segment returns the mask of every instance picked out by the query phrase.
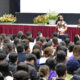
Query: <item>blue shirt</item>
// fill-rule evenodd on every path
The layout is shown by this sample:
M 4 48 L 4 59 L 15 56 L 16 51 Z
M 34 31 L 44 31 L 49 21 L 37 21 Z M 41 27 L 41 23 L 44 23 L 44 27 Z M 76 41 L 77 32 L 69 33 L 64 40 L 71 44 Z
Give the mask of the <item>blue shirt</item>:
M 26 60 L 26 53 L 18 53 L 18 63 L 23 62 Z

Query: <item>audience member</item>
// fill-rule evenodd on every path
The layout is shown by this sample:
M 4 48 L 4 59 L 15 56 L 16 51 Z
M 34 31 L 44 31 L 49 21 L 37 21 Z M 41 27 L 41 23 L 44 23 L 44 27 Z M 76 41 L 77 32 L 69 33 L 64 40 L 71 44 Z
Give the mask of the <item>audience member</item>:
M 15 80 L 29 80 L 30 78 L 29 74 L 27 73 L 29 72 L 23 71 L 18 71 L 13 75 L 14 79 Z
M 39 75 L 40 79 L 38 80 L 48 80 L 49 72 L 49 67 L 45 65 L 43 67 L 42 65 L 39 69 Z
M 9 71 L 13 72 L 11 73 L 14 74 L 16 72 L 17 68 L 18 57 L 17 53 L 13 53 L 9 55 Z
M 65 63 L 60 63 L 58 64 L 57 64 L 55 69 L 58 76 L 56 79 L 57 80 L 65 80 L 66 75 L 67 73 L 67 69 L 66 65 L 63 64 Z

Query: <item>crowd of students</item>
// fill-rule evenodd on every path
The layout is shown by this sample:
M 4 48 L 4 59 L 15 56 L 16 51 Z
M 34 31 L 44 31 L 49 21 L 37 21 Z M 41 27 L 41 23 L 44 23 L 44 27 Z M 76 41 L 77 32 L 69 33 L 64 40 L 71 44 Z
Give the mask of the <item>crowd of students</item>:
M 80 39 L 79 35 L 76 34 L 74 37 L 74 42 L 71 42 L 70 40 L 70 36 L 68 34 L 64 34 L 64 39 L 62 40 L 57 37 L 59 36 L 57 32 L 53 32 L 53 37 L 52 39 L 48 37 L 44 37 L 42 33 L 40 32 L 37 33 L 36 39 L 33 39 L 32 34 L 32 33 L 28 31 L 25 35 L 24 35 L 22 31 L 19 31 L 16 35 L 8 34 L 9 35 L 3 34 L 1 34 L 0 37 L 0 80 L 80 80 Z

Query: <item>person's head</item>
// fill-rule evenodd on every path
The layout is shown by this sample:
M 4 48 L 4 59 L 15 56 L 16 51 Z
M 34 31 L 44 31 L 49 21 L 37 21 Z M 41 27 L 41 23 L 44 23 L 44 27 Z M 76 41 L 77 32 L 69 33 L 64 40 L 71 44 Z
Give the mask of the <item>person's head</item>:
M 47 42 L 52 40 L 48 37 L 46 39 Z
M 13 75 L 14 79 L 15 80 L 29 80 L 30 78 L 29 74 L 27 73 L 29 72 L 23 71 L 18 71 Z
M 66 63 L 66 53 L 64 51 L 60 50 L 56 52 L 56 62 L 59 63 Z
M 17 53 L 13 53 L 9 55 L 9 62 L 13 63 L 17 63 L 18 59 L 18 57 Z
M 53 39 L 52 40 L 54 45 L 58 45 L 58 41 L 57 37 L 53 37 Z
M 52 41 L 48 41 L 45 45 L 45 49 L 47 47 L 53 47 L 53 45 Z
M 80 55 L 80 45 L 75 45 L 73 49 L 73 54 L 75 58 L 79 57 Z
M 77 33 L 74 37 L 74 42 L 76 45 L 76 43 L 79 39 L 80 41 L 79 36 Z
M 26 35 L 22 35 L 21 38 L 21 40 L 27 39 Z
M 62 15 L 59 15 L 59 20 L 61 21 L 65 20 L 64 19 Z
M 17 46 L 17 44 L 21 43 L 19 42 L 21 41 L 17 38 L 15 38 L 14 41 L 14 45 Z
M 66 46 L 66 43 L 63 41 L 62 40 L 59 44 L 63 46 Z
M 75 70 L 76 71 L 80 66 L 79 62 L 75 59 L 71 59 L 73 60 L 69 60 L 67 63 L 67 71 L 69 74 L 73 74 Z
M 4 44 L 9 43 L 10 43 L 10 38 L 8 37 L 7 36 L 4 40 Z
M 57 32 L 53 32 L 53 38 L 56 37 L 58 37 L 58 33 Z
M 0 63 L 2 61 L 6 61 L 6 53 L 2 50 L 0 50 Z
M 60 63 L 58 64 L 57 64 L 55 69 L 58 76 L 59 77 L 64 77 L 65 78 L 66 77 L 67 69 L 66 65 L 64 63 Z
M 49 67 L 45 65 L 44 66 L 40 66 L 39 71 L 39 77 L 44 78 L 48 78 L 49 74 Z
M 53 55 L 53 49 L 50 47 L 46 47 L 43 52 L 43 53 L 45 57 L 49 57 Z
M 43 37 L 40 37 L 39 41 L 43 43 L 47 40 Z
M 52 58 L 50 58 L 46 60 L 46 64 L 49 68 L 51 70 L 55 70 L 55 68 L 56 64 L 54 59 Z
M 23 43 L 22 45 L 21 43 L 17 45 L 17 52 L 19 53 L 23 53 L 24 49 Z
M 20 38 L 21 38 L 21 37 L 23 34 L 22 30 L 21 32 L 20 30 L 17 34 L 17 37 Z
M 32 38 L 32 33 L 29 31 L 27 31 L 26 34 L 27 38 Z
M 69 51 L 69 52 L 73 52 L 74 44 L 73 43 L 69 43 L 68 47 Z
M 63 51 L 66 53 L 66 57 L 67 55 L 67 48 L 65 46 L 59 45 L 61 46 L 58 46 L 56 51 L 62 50 Z
M 41 55 L 41 51 L 38 49 L 33 49 L 32 54 L 33 54 L 38 58 L 36 59 L 40 59 Z
M 6 44 L 6 49 L 8 53 L 12 53 L 14 49 L 13 44 L 9 43 Z
M 33 50 L 36 49 L 42 50 L 40 48 L 40 45 L 39 44 L 35 44 L 33 47 Z
M 70 38 L 67 38 L 64 40 L 66 44 L 67 47 L 70 42 Z
M 9 71 L 9 64 L 6 62 L 0 62 L 0 71 L 3 75 L 4 77 L 9 76 L 11 76 L 11 73 Z
M 18 64 L 17 67 L 17 71 L 22 70 L 28 72 L 28 65 L 26 63 L 22 62 Z
M 24 46 L 25 51 L 26 53 L 30 53 L 30 50 L 29 43 L 25 43 Z
M 37 37 L 43 37 L 43 36 L 42 32 L 38 32 L 37 35 Z
M 36 56 L 32 54 L 27 54 L 26 59 L 26 61 L 34 65 L 36 61 Z
M 39 41 L 40 39 L 40 37 L 36 37 L 36 41 Z

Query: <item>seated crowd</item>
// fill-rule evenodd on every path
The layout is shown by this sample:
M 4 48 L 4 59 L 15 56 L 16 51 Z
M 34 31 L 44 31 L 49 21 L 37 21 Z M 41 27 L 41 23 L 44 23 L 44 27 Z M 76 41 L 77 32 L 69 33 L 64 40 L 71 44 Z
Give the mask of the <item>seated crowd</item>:
M 22 31 L 19 31 L 17 35 L 11 35 L 1 34 L 0 37 L 0 80 L 80 80 L 80 39 L 79 35 L 75 35 L 74 38 L 74 42 L 71 42 L 70 40 L 70 36 L 67 34 L 64 35 L 64 40 L 59 39 L 58 36 L 57 32 L 53 32 L 53 37 L 52 39 L 48 37 L 44 37 L 42 33 L 40 32 L 37 33 L 37 36 L 34 40 L 31 32 L 27 31 L 25 36 Z

